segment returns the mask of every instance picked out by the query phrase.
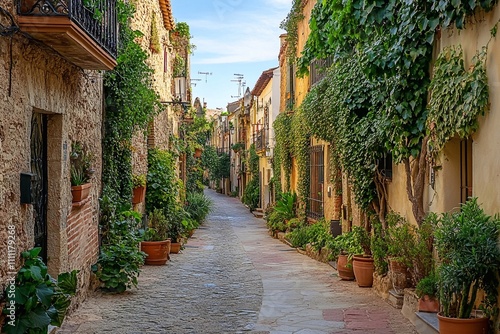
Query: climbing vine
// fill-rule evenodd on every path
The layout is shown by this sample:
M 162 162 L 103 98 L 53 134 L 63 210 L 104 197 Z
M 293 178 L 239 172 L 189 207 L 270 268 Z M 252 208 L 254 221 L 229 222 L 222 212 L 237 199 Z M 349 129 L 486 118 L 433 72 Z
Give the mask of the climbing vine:
M 278 182 L 281 184 L 282 169 L 283 171 L 284 185 L 281 190 L 285 192 L 290 192 L 290 177 L 292 165 L 292 139 L 290 135 L 291 131 L 291 124 L 292 116 L 286 113 L 280 113 L 273 124 L 275 132 L 275 139 L 276 143 L 274 151 L 273 164 L 273 169 L 274 175 Z
M 258 207 L 260 200 L 260 193 L 259 170 L 259 157 L 256 152 L 254 143 L 252 144 L 248 152 L 249 158 L 248 162 L 251 175 L 251 179 L 248 183 L 246 187 L 242 198 L 242 202 L 249 206 L 250 210 L 252 211 Z
M 103 194 L 117 201 L 128 202 L 131 195 L 132 187 L 131 175 L 132 171 L 132 157 L 131 144 L 133 134 L 138 130 L 145 130 L 149 122 L 162 108 L 158 95 L 152 87 L 152 77 L 153 71 L 146 62 L 148 55 L 134 40 L 141 34 L 131 29 L 126 19 L 120 25 L 120 43 L 119 52 L 115 69 L 106 73 L 104 78 L 105 100 L 105 107 L 103 149 Z
M 462 139 L 469 137 L 478 127 L 478 116 L 484 114 L 488 107 L 489 93 L 485 64 L 486 48 L 484 48 L 474 56 L 471 67 L 467 70 L 464 65 L 463 53 L 461 47 L 449 47 L 441 52 L 434 66 L 434 75 L 430 87 L 432 94 L 429 102 L 428 127 L 430 134 L 429 144 L 431 153 L 436 154 L 440 152 L 448 140 L 457 135 Z
M 298 181 L 297 187 L 298 199 L 298 208 L 297 213 L 299 217 L 305 217 L 306 215 L 308 204 L 308 198 L 310 194 L 310 174 L 309 153 L 311 133 L 304 116 L 304 111 L 299 108 L 296 112 L 292 114 L 291 127 L 292 128 L 291 135 L 293 141 L 292 152 L 297 164 L 298 173 L 297 177 Z
M 286 30 L 287 34 L 286 38 L 287 46 L 287 56 L 290 63 L 295 63 L 297 56 L 298 29 L 299 21 L 302 21 L 304 17 L 302 12 L 303 8 L 303 4 L 304 0 L 293 0 L 292 6 L 291 10 L 285 19 L 280 23 L 280 28 Z
M 317 1 L 312 14 L 310 24 L 311 32 L 298 63 L 299 74 L 306 74 L 310 62 L 317 58 L 333 57 L 335 64 L 331 72 L 321 85 L 315 85 L 306 99 L 306 117 L 315 135 L 334 144 L 334 150 L 353 183 L 356 202 L 366 209 L 370 207 L 383 214 L 384 181 L 376 176 L 376 162 L 383 152 L 390 151 L 395 163 L 403 163 L 407 176 L 407 192 L 416 221 L 420 224 L 424 218 L 423 197 L 427 143 L 426 129 L 427 115 L 427 102 L 430 79 L 429 70 L 436 29 L 454 24 L 459 29 L 464 27 L 466 18 L 478 8 L 490 10 L 496 1 L 473 1 L 445 0 L 437 2 L 431 1 L 353 0 Z

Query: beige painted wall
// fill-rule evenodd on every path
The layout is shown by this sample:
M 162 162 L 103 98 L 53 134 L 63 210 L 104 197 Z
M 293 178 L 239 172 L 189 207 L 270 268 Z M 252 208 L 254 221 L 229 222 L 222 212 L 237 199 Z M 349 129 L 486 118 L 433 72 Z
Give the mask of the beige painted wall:
M 473 196 L 477 197 L 487 213 L 492 214 L 500 212 L 500 192 L 497 185 L 500 184 L 500 133 L 498 129 L 500 125 L 500 62 L 498 56 L 500 49 L 500 41 L 498 36 L 489 43 L 487 63 L 487 71 L 490 93 L 490 112 L 480 119 L 480 128 L 472 137 L 473 141 Z M 500 20 L 500 6 L 497 5 L 491 13 L 478 13 L 474 23 L 468 22 L 465 30 L 458 32 L 454 30 L 443 31 L 441 38 L 441 49 L 447 46 L 459 44 L 463 47 L 466 67 L 470 65 L 472 58 L 476 52 L 488 43 L 490 39 L 490 29 Z M 436 209 L 447 209 L 447 204 L 440 204 Z M 447 173 L 444 168 L 442 174 Z

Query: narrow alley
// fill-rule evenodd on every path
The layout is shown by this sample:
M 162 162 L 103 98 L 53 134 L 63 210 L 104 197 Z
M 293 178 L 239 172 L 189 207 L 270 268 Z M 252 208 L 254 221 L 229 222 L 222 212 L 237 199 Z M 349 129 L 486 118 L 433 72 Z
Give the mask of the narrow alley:
M 121 295 L 96 293 L 67 318 L 59 334 L 82 333 L 201 333 L 353 333 L 408 334 L 415 333 L 412 325 L 396 310 L 374 295 L 371 289 L 361 289 L 353 282 L 341 281 L 331 267 L 300 254 L 293 249 L 269 236 L 263 220 L 255 218 L 237 199 L 218 194 L 211 190 L 205 190 L 206 194 L 215 202 L 214 210 L 203 225 L 189 241 L 182 253 L 171 255 L 171 261 L 165 266 L 144 266 L 139 281 L 139 288 L 130 290 Z

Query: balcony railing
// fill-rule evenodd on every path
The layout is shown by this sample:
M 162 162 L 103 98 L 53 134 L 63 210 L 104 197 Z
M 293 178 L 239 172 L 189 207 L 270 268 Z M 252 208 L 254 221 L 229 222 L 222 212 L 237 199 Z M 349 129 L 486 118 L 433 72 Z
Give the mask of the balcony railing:
M 257 131 L 254 135 L 254 140 L 255 148 L 257 152 L 262 151 L 266 149 L 266 138 L 264 129 Z
M 98 48 L 102 48 L 108 55 L 109 59 L 103 61 L 106 68 L 117 58 L 118 36 L 118 26 L 116 8 L 116 0 L 104 0 L 88 1 L 93 3 L 92 8 L 88 8 L 84 5 L 83 0 L 19 0 L 17 9 L 21 26 L 23 30 L 46 42 L 57 51 L 71 60 L 74 58 L 79 59 L 84 63 L 91 64 L 90 57 L 101 57 L 102 50 L 94 50 L 92 43 L 87 36 L 96 44 Z M 65 45 L 65 40 L 58 41 L 57 34 L 67 34 L 62 38 L 73 38 L 89 55 L 78 54 L 71 46 Z M 86 36 L 75 38 L 74 35 L 81 34 L 81 30 Z M 92 66 L 82 67 L 92 69 Z
M 322 59 L 316 59 L 311 62 L 310 67 L 310 84 L 311 86 L 322 80 L 326 75 L 326 72 L 328 68 L 332 66 L 333 62 L 333 57 L 328 57 L 330 58 Z

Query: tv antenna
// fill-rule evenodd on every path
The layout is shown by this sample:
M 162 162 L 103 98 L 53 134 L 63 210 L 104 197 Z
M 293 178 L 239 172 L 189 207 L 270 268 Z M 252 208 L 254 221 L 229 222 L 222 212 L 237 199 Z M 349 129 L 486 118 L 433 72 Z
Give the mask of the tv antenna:
M 209 74 L 211 77 L 212 73 L 213 72 L 204 72 L 198 71 L 198 74 L 205 75 L 205 81 L 207 84 L 208 78 Z
M 237 82 L 238 84 L 238 95 L 236 96 L 231 96 L 231 98 L 240 98 L 242 95 L 242 90 L 243 92 L 246 85 L 246 81 L 244 81 L 244 75 L 242 74 L 234 74 L 235 78 L 230 82 Z
M 203 79 L 196 78 L 192 79 L 194 78 L 190 79 L 190 84 L 196 87 L 197 83 L 195 83 L 200 81 Z M 192 81 L 197 81 L 195 82 Z

